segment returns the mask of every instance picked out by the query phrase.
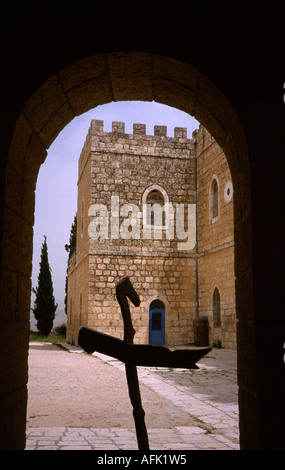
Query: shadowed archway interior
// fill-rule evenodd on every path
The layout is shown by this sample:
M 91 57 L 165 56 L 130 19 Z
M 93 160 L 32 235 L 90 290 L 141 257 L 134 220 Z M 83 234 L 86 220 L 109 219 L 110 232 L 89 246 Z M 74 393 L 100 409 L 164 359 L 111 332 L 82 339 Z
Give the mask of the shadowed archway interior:
M 119 53 L 92 57 L 60 71 L 58 75 L 50 77 L 28 102 L 18 120 L 12 141 L 8 158 L 7 189 L 11 187 L 10 178 L 14 179 L 16 174 L 20 181 L 17 198 L 13 195 L 8 199 L 5 214 L 5 229 L 6 239 L 12 245 L 10 265 L 18 266 L 17 284 L 21 286 L 22 299 L 26 300 L 15 307 L 21 315 L 26 331 L 25 339 L 27 342 L 28 330 L 31 260 L 32 248 L 32 234 L 35 190 L 38 171 L 45 158 L 47 149 L 58 134 L 73 117 L 112 99 L 120 100 L 127 99 L 150 101 L 155 95 L 156 101 L 174 106 L 193 115 L 207 127 L 225 150 L 232 173 L 234 185 L 238 188 L 241 183 L 244 189 L 249 187 L 247 167 L 247 151 L 237 116 L 230 104 L 212 84 L 195 69 L 175 60 L 139 53 Z M 238 213 L 247 214 L 249 195 L 244 192 L 244 201 L 237 197 Z M 218 100 L 218 104 L 210 101 L 207 95 L 210 91 L 214 99 Z M 24 232 L 26 236 L 24 245 L 20 239 Z M 236 220 L 236 236 L 239 240 L 238 224 Z M 218 117 L 218 110 L 223 110 L 223 115 Z M 243 171 L 237 171 L 242 164 Z
M 9 33 L 3 28 L 3 44 L 9 44 L 12 52 L 4 52 L 5 70 L 1 78 L 3 111 L 3 146 L 1 199 L 1 296 L 0 365 L 3 379 L 1 385 L 0 441 L 2 449 L 21 449 L 25 447 L 25 435 L 28 369 L 27 365 L 28 349 L 35 191 L 38 172 L 46 157 L 46 151 L 59 133 L 75 116 L 104 103 L 125 100 L 155 101 L 175 107 L 192 115 L 211 133 L 227 157 L 235 190 L 234 207 L 234 223 L 238 364 L 241 449 L 284 448 L 284 372 L 283 352 L 284 336 L 284 269 L 281 247 L 284 240 L 284 231 L 280 228 L 279 217 L 284 211 L 284 194 L 281 204 L 279 190 L 284 167 L 284 141 L 280 138 L 284 124 L 284 109 L 282 81 L 284 77 L 284 43 L 278 15 L 255 10 L 235 15 L 229 10 L 200 11 L 198 6 L 194 23 L 189 24 L 191 15 L 186 18 L 185 11 L 154 13 L 151 18 L 128 11 L 100 11 L 86 19 L 83 29 L 81 15 L 59 16 L 53 25 L 46 18 L 38 22 L 14 21 Z M 267 333 L 273 314 L 275 325 L 272 335 Z M 172 34 L 174 21 L 179 27 L 179 33 Z M 149 35 L 145 34 L 145 24 L 149 26 Z M 258 73 L 261 69 L 264 75 L 261 81 Z M 259 192 L 266 186 L 268 191 Z

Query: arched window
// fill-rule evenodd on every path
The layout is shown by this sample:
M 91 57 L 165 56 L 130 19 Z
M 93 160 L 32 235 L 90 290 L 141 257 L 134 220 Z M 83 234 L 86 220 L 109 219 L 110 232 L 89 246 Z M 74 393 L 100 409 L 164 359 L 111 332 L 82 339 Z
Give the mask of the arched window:
M 221 313 L 220 296 L 219 292 L 217 288 L 215 288 L 213 295 L 213 323 L 214 327 L 220 327 L 221 325 Z
M 211 220 L 212 220 L 218 217 L 219 211 L 219 205 L 218 184 L 218 180 L 214 177 L 211 184 L 210 193 L 210 202 Z
M 143 216 L 143 221 L 144 227 L 151 228 L 167 228 L 169 221 L 169 199 L 167 193 L 161 186 L 154 184 L 147 188 L 143 194 L 142 198 Z
M 153 189 L 153 190 L 149 192 L 146 199 L 147 209 L 147 225 L 156 226 L 165 226 L 165 212 L 164 207 L 165 201 L 163 196 L 161 192 L 157 189 Z

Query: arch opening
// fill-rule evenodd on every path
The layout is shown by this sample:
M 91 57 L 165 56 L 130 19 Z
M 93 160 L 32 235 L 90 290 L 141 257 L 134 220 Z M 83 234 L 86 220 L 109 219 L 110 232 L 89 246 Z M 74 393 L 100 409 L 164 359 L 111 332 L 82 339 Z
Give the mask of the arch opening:
M 149 309 L 149 343 L 155 345 L 165 345 L 165 308 L 164 304 L 160 299 L 156 299 L 151 302 Z

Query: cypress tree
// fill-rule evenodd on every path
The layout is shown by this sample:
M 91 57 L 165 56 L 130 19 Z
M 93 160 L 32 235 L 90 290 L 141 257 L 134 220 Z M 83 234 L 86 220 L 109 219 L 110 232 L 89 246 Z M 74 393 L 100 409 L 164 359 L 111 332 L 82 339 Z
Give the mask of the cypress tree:
M 38 285 L 35 291 L 36 297 L 33 310 L 34 315 L 37 321 L 37 328 L 43 335 L 48 336 L 53 326 L 53 322 L 55 317 L 55 313 L 57 306 L 53 293 L 53 286 L 50 266 L 49 265 L 48 256 L 47 239 L 44 235 L 44 241 L 42 245 L 41 252 L 40 270 L 38 277 Z

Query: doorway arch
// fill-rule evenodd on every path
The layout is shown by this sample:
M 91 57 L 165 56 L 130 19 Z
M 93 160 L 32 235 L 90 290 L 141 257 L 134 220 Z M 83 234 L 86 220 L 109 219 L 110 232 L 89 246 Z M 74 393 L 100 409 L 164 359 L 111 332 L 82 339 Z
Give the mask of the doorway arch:
M 249 165 L 246 141 L 238 116 L 231 104 L 214 84 L 196 68 L 172 58 L 138 52 L 101 54 L 80 61 L 63 69 L 48 78 L 29 100 L 18 117 L 11 142 L 7 161 L 3 234 L 2 270 L 2 289 L 6 289 L 4 310 L 7 318 L 13 319 L 3 338 L 2 346 L 10 357 L 9 364 L 17 364 L 17 374 L 13 377 L 7 373 L 10 378 L 5 386 L 4 395 L 14 390 L 19 390 L 17 419 L 12 417 L 16 415 L 13 406 L 6 401 L 6 422 L 10 423 L 10 435 L 5 435 L 5 442 L 11 442 L 11 436 L 18 436 L 15 444 L 16 448 L 24 448 L 25 436 L 25 414 L 31 283 L 34 214 L 36 181 L 39 169 L 46 157 L 46 151 L 59 133 L 73 118 L 96 106 L 112 101 L 135 100 L 157 102 L 175 107 L 192 115 L 207 128 L 226 154 L 231 172 L 236 196 L 234 202 L 235 240 L 236 259 L 242 259 L 243 263 L 236 263 L 235 268 L 237 290 L 236 295 L 238 316 L 243 317 L 244 303 L 239 300 L 246 288 L 248 302 L 251 306 L 252 293 L 251 282 L 244 283 L 244 273 L 250 277 L 251 267 L 251 248 L 250 181 Z M 238 348 L 242 340 L 242 336 L 237 337 Z M 17 338 L 17 349 L 13 347 Z

